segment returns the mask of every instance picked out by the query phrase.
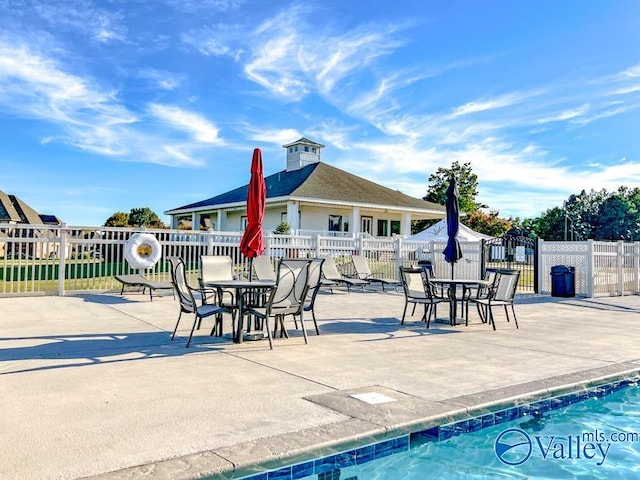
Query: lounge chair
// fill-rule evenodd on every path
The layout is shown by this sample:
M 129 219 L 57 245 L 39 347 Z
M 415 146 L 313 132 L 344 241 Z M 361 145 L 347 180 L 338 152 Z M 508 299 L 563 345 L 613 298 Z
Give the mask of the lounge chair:
M 360 286 L 364 292 L 364 286 L 369 285 L 369 281 L 357 278 L 348 277 L 340 273 L 333 257 L 327 256 L 321 256 L 325 260 L 323 264 L 323 276 L 322 285 L 331 287 L 332 285 L 341 284 L 345 285 L 349 293 L 351 287 L 356 286 Z
M 385 285 L 389 286 L 393 286 L 396 291 L 400 283 L 398 280 L 384 277 L 380 277 L 373 273 L 370 268 L 366 257 L 359 255 L 353 255 L 352 260 L 357 277 L 372 283 L 380 283 L 384 292 L 385 290 Z
M 143 295 L 147 289 L 149 290 L 150 300 L 153 301 L 153 292 L 157 290 L 171 290 L 175 300 L 175 294 L 173 284 L 169 282 L 151 280 L 139 274 L 128 274 L 124 275 L 116 275 L 114 278 L 122 284 L 121 295 L 123 295 L 126 287 L 134 287 L 139 291 L 141 288 Z

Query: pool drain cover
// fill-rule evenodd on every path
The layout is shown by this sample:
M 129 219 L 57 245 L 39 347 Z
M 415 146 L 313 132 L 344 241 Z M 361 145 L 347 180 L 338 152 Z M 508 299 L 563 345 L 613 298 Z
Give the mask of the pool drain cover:
M 355 398 L 362 401 L 372 405 L 393 402 L 397 401 L 397 399 L 390 397 L 380 393 L 374 392 L 364 392 L 366 393 L 352 394 L 351 393 L 350 397 Z

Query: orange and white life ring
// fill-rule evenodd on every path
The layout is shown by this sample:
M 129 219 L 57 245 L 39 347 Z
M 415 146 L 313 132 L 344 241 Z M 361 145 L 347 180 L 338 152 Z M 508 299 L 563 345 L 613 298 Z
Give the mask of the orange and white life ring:
M 124 251 L 125 258 L 131 267 L 135 269 L 146 269 L 151 268 L 161 259 L 161 247 L 159 242 L 153 235 L 144 233 L 136 233 L 127 240 Z

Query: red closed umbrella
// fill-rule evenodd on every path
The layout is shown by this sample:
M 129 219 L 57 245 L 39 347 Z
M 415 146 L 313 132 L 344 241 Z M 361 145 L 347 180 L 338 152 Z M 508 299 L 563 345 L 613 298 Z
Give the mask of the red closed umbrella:
M 262 156 L 260 148 L 255 148 L 253 154 L 251 169 L 251 178 L 248 186 L 247 201 L 247 226 L 240 243 L 240 250 L 250 261 L 261 254 L 265 248 L 264 236 L 262 226 L 264 216 L 266 199 L 266 187 L 263 174 Z

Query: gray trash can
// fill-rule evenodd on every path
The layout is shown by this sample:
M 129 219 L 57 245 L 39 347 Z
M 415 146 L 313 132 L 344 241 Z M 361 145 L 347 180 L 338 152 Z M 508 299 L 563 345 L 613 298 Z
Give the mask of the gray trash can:
M 555 297 L 575 297 L 575 267 L 564 265 L 557 265 L 551 267 L 551 295 Z

